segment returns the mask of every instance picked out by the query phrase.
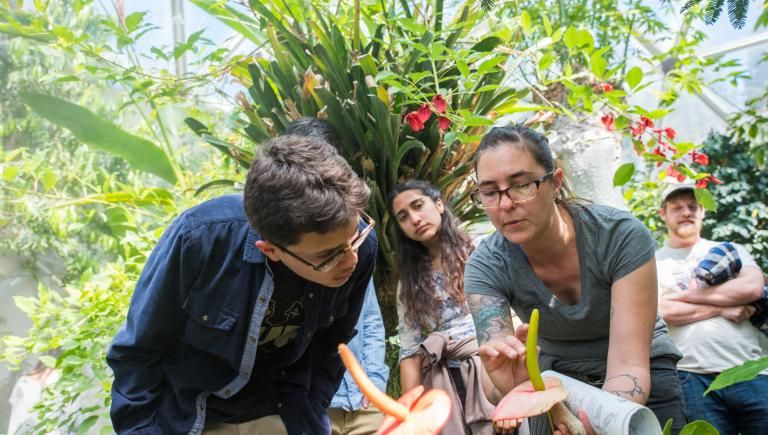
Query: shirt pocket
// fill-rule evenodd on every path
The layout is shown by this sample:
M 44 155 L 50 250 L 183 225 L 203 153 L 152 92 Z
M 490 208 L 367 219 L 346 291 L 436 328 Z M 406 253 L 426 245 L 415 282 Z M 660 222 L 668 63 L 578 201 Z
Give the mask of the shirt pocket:
M 183 307 L 188 316 L 183 337 L 184 342 L 203 351 L 225 358 L 230 359 L 237 350 L 236 340 L 234 336 L 234 328 L 238 320 L 238 315 L 232 311 L 214 305 L 199 296 L 190 295 L 186 301 Z

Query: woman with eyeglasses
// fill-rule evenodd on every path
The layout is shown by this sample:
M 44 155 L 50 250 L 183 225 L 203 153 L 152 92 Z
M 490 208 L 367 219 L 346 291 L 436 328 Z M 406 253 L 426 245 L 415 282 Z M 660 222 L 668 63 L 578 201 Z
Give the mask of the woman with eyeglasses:
M 472 254 L 465 271 L 465 291 L 475 322 L 481 357 L 494 386 L 503 394 L 529 378 L 524 365 L 526 324 L 514 331 L 510 308 L 526 323 L 535 307 L 540 311 L 539 358 L 541 370 L 552 369 L 634 402 L 648 406 L 656 415 L 663 427 L 671 417 L 675 432 L 686 423 L 676 370 L 676 362 L 682 357 L 668 336 L 666 326 L 657 313 L 657 285 L 654 253 L 656 245 L 648 230 L 629 213 L 609 207 L 574 200 L 566 186 L 562 169 L 557 167 L 545 136 L 521 125 L 492 128 L 482 139 L 475 157 L 477 188 L 472 195 L 474 203 L 484 210 L 496 229 Z M 531 433 L 547 433 L 550 429 L 545 417 L 531 420 Z M 582 412 L 580 418 L 589 425 L 588 417 Z M 568 433 L 563 425 L 556 432 Z
M 442 433 L 459 434 L 493 434 L 494 430 L 490 417 L 494 407 L 485 397 L 484 388 L 492 388 L 489 378 L 484 374 L 478 354 L 474 326 L 464 292 L 463 280 L 464 266 L 473 247 L 470 237 L 458 227 L 458 221 L 442 199 L 440 191 L 428 182 L 414 180 L 396 186 L 389 198 L 390 212 L 397 222 L 395 251 L 399 280 L 397 296 L 400 348 L 400 384 L 404 393 L 422 383 L 427 389 L 432 387 L 446 389 L 452 397 L 453 413 Z M 500 433 L 510 433 L 512 429 L 508 421 L 499 425 Z

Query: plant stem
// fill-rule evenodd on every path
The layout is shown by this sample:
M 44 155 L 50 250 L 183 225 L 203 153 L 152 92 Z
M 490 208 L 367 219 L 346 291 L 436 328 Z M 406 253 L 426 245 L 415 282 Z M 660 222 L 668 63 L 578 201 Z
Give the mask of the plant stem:
M 435 0 L 435 21 L 434 30 L 436 35 L 439 35 L 442 30 L 442 24 L 444 4 L 444 0 Z

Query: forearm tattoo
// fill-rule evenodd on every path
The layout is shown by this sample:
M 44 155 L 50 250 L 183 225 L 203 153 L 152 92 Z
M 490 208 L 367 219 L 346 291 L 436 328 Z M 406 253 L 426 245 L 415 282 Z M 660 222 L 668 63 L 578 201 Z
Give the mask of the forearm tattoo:
M 622 374 L 606 379 L 606 384 L 612 380 L 622 380 L 622 384 L 629 386 L 629 389 L 618 389 L 612 388 L 607 391 L 618 396 L 626 398 L 635 398 L 639 397 L 646 401 L 647 397 L 647 394 L 640 385 L 638 377 L 628 374 Z
M 514 327 L 512 321 L 510 306 L 506 298 L 493 296 L 484 295 L 470 294 L 468 297 L 468 303 L 475 325 L 478 343 L 480 345 L 499 335 L 506 335 L 514 333 Z

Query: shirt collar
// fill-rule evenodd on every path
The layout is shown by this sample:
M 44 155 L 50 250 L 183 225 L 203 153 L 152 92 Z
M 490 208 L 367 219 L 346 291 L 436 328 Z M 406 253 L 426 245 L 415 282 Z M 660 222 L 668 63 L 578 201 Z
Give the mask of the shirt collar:
M 249 227 L 248 232 L 246 244 L 244 251 L 243 260 L 250 263 L 265 263 L 266 258 L 262 252 L 257 248 L 255 242 L 262 239 L 259 234 L 255 232 L 254 228 Z

